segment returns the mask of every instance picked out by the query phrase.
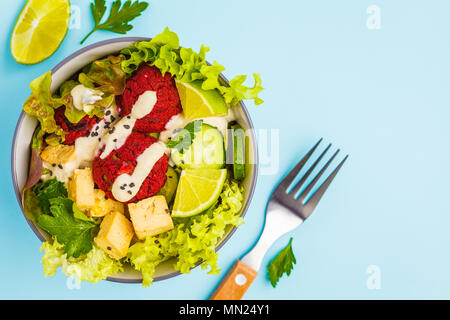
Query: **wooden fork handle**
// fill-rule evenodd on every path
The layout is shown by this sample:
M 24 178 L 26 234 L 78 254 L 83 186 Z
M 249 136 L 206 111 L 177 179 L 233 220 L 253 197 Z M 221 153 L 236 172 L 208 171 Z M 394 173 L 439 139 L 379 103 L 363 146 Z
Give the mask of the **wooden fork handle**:
M 255 278 L 258 273 L 238 259 L 213 293 L 209 299 L 212 300 L 240 300 L 244 295 Z

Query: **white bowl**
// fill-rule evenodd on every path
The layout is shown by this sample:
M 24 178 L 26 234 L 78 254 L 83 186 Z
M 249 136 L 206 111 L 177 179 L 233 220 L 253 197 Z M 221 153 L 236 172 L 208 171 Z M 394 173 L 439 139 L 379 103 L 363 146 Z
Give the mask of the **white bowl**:
M 52 69 L 52 82 L 51 91 L 56 90 L 62 83 L 89 63 L 110 54 L 116 54 L 122 49 L 132 44 L 137 41 L 149 40 L 149 38 L 133 37 L 123 37 L 104 41 L 93 44 L 79 50 L 65 59 Z M 16 126 L 12 147 L 12 153 L 11 164 L 13 183 L 17 199 L 23 212 L 23 188 L 27 180 L 30 155 L 30 147 L 32 136 L 37 125 L 38 121 L 32 117 L 22 112 Z M 247 151 L 246 177 L 243 182 L 245 190 L 245 202 L 241 214 L 243 217 L 247 209 L 251 200 L 256 183 L 257 173 L 258 168 L 257 164 L 258 158 L 256 139 L 254 134 L 253 127 L 249 114 L 244 104 L 240 102 L 240 106 L 236 107 L 234 111 L 237 119 L 243 128 L 249 132 L 248 136 Z M 128 283 L 137 283 L 142 282 L 142 275 L 127 265 L 124 271 L 108 278 L 107 280 Z M 168 260 L 157 267 L 153 281 L 163 280 L 181 274 L 173 268 L 173 260 Z M 43 241 L 50 239 L 49 234 L 27 219 L 28 224 L 40 240 Z M 234 232 L 236 227 L 233 227 L 228 230 L 223 238 L 217 246 L 216 250 L 220 249 Z M 18 106 L 22 104 L 22 101 L 18 101 Z M 221 76 L 223 80 L 227 82 L 225 78 Z

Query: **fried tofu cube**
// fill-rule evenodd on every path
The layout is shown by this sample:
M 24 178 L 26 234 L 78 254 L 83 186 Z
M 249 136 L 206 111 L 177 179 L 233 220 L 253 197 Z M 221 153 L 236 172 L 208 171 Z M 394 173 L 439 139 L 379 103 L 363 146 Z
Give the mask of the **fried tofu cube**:
M 106 252 L 111 257 L 118 260 L 126 256 L 132 237 L 133 239 L 134 232 L 132 224 L 122 213 L 115 211 L 107 214 L 103 219 L 100 226 L 100 230 L 98 234 L 94 239 L 95 244 Z
M 116 211 L 124 214 L 124 206 L 123 204 L 112 199 L 106 197 L 105 192 L 99 189 L 94 189 L 94 205 L 89 209 L 88 214 L 92 217 L 102 217 L 106 215 L 111 212 Z
M 72 145 L 71 146 L 59 144 L 54 146 L 47 146 L 42 152 L 40 156 L 42 160 L 48 163 L 53 164 L 64 164 L 76 160 L 75 147 L 76 146 Z
M 139 239 L 142 240 L 149 236 L 154 236 L 170 230 L 174 228 L 173 222 L 168 207 L 165 197 L 161 195 L 142 200 L 136 203 L 132 203 L 128 204 L 128 208 L 131 220 L 136 234 Z
M 91 168 L 86 168 L 84 169 L 76 169 L 71 180 L 69 181 L 68 186 L 69 197 L 75 202 L 80 209 L 85 210 L 95 206 L 94 183 Z

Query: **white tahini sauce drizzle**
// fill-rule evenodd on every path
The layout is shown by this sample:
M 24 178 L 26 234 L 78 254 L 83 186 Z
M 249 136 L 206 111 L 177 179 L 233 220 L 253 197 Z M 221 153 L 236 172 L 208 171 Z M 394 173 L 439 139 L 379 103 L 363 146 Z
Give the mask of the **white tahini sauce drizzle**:
M 163 156 L 164 156 L 166 147 L 162 142 L 157 142 L 148 147 L 137 159 L 137 164 L 132 175 L 127 174 L 123 174 L 117 177 L 112 187 L 112 193 L 115 199 L 122 202 L 126 202 L 133 198 L 138 192 L 142 184 L 149 174 L 158 160 Z
M 88 88 L 80 84 L 76 86 L 71 90 L 71 94 L 73 102 L 74 107 L 79 110 L 85 111 L 86 112 L 90 112 L 94 104 L 98 101 L 102 100 L 103 92 L 101 91 Z
M 139 97 L 132 109 L 131 114 L 123 118 L 115 124 L 115 126 L 108 131 L 103 140 L 99 148 L 105 147 L 100 157 L 101 159 L 105 159 L 112 151 L 118 149 L 123 146 L 128 137 L 131 133 L 136 121 L 144 117 L 152 111 L 155 104 L 156 104 L 157 100 L 156 92 L 152 91 L 147 91 L 142 94 Z
M 81 165 L 85 161 L 85 166 L 89 165 L 94 159 L 96 155 L 98 149 L 104 138 L 105 133 L 111 130 L 113 124 L 116 123 L 119 118 L 119 116 L 116 110 L 116 105 L 114 104 L 105 111 L 105 116 L 103 120 L 102 120 L 92 128 L 90 134 L 86 137 L 82 137 L 78 138 L 75 142 L 75 151 L 77 158 Z

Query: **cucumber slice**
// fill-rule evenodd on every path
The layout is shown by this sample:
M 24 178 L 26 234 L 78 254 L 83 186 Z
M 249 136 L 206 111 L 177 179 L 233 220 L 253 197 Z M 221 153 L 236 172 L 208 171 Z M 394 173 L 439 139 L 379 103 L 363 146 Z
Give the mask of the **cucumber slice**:
M 195 133 L 195 137 L 190 148 L 181 154 L 177 149 L 173 149 L 172 154 L 172 161 L 179 167 L 185 169 L 222 169 L 225 164 L 225 159 L 224 140 L 219 130 L 212 126 L 203 123 L 201 131 Z
M 234 179 L 239 180 L 243 180 L 245 177 L 245 134 L 242 128 L 239 124 L 235 124 L 231 126 L 233 141 L 233 150 L 232 148 L 233 156 L 233 175 Z
M 178 184 L 179 179 L 178 174 L 172 167 L 168 167 L 168 170 L 166 174 L 167 178 L 166 182 L 162 189 L 158 192 L 159 195 L 163 195 L 166 199 L 166 200 L 169 205 L 172 201 L 174 197 Z

